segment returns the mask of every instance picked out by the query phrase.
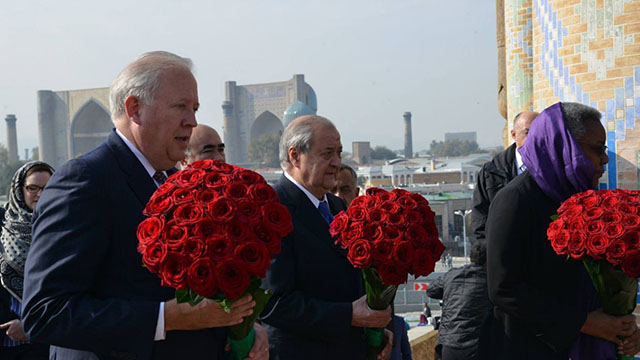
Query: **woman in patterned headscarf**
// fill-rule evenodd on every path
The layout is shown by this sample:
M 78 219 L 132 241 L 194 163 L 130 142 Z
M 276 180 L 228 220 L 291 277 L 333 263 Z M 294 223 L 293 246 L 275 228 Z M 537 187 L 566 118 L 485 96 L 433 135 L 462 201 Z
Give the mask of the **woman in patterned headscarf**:
M 27 255 L 31 242 L 31 224 L 33 211 L 46 184 L 55 170 L 49 165 L 40 161 L 32 161 L 22 166 L 14 175 L 11 182 L 9 197 L 9 201 L 6 207 L 0 240 L 0 311 L 0 329 L 6 331 L 6 337 L 0 333 L 0 358 L 5 359 L 45 359 L 49 356 L 47 346 L 26 343 L 27 338 L 20 322 L 24 267 Z

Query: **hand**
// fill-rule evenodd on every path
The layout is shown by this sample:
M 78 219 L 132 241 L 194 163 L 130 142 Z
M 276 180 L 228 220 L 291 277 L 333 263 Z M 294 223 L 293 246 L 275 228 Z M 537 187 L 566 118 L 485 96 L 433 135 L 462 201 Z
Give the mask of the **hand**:
M 637 328 L 635 322 L 635 316 L 632 314 L 618 317 L 609 315 L 600 310 L 589 312 L 586 319 L 580 331 L 586 334 L 604 339 L 614 343 L 619 346 L 622 345 L 622 340 L 619 339 L 618 336 L 625 338 L 631 336 Z
M 254 323 L 254 327 L 255 335 L 254 343 L 250 351 L 249 356 L 244 360 L 269 360 L 269 350 L 268 337 L 266 332 L 264 328 L 260 324 Z
M 196 306 L 192 306 L 187 303 L 180 303 L 179 305 L 175 299 L 165 303 L 164 309 L 165 323 L 165 331 L 178 330 L 195 330 L 214 327 L 221 327 L 233 325 L 241 323 L 244 317 L 251 315 L 256 304 L 250 295 L 246 295 L 238 300 L 232 305 L 229 313 L 225 312 L 223 308 L 217 303 L 209 299 L 205 299 L 200 302 Z
M 394 340 L 394 336 L 393 332 L 388 329 L 384 329 L 384 339 L 383 343 L 385 344 L 380 354 L 378 354 L 378 360 L 389 360 L 391 356 L 393 345 Z
M 639 352 L 640 352 L 640 332 L 637 327 L 636 328 L 633 334 L 622 341 L 623 345 L 618 347 L 618 352 L 625 355 L 629 356 L 633 356 Z
M 380 328 L 385 327 L 391 320 L 391 309 L 389 305 L 385 310 L 378 311 L 370 309 L 366 302 L 366 295 L 356 300 L 352 304 L 353 309 L 352 316 L 352 325 L 357 327 Z
M 29 339 L 24 332 L 24 330 L 21 322 L 19 319 L 15 319 L 0 325 L 0 329 L 7 329 L 6 334 L 8 337 L 15 341 L 28 341 Z

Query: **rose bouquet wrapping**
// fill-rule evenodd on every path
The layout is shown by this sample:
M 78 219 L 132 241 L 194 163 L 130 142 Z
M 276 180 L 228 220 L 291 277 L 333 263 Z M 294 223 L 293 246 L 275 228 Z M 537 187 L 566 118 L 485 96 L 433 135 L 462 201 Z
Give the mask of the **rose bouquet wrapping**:
M 253 314 L 240 323 L 226 328 L 232 353 L 235 359 L 244 359 L 253 345 L 254 336 L 253 325 L 271 294 L 260 287 L 261 281 L 266 275 L 272 256 L 280 252 L 281 239 L 294 229 L 287 209 L 281 205 L 275 192 L 260 175 L 252 171 L 215 161 L 206 160 L 196 162 L 168 178 L 155 192 L 146 205 L 143 213 L 148 217 L 139 224 L 137 231 L 139 242 L 138 247 L 144 266 L 159 276 L 162 285 L 175 288 L 177 301 L 195 305 L 206 297 L 215 300 L 228 311 L 235 300 L 246 294 L 251 294 L 256 303 Z
M 393 301 L 398 285 L 406 282 L 409 273 L 417 277 L 427 275 L 434 271 L 436 262 L 444 251 L 444 247 L 438 237 L 438 232 L 434 220 L 435 214 L 429 206 L 428 202 L 422 195 L 399 189 L 395 189 L 389 192 L 378 188 L 371 188 L 366 191 L 366 195 L 355 198 L 346 212 L 337 214 L 330 226 L 330 233 L 343 248 L 348 250 L 348 258 L 353 266 L 362 270 L 367 297 L 367 303 L 370 308 L 376 310 L 385 310 Z M 368 346 L 367 359 L 376 359 L 382 348 L 384 329 L 372 329 L 364 328 Z
M 638 283 L 637 279 L 640 275 L 640 191 L 616 190 L 590 190 L 574 195 L 562 203 L 558 210 L 557 218 L 549 226 L 547 234 L 555 253 L 582 260 L 598 294 L 604 312 L 611 315 L 620 316 L 632 313 L 636 305 Z M 634 358 L 619 355 L 617 359 L 632 359 Z

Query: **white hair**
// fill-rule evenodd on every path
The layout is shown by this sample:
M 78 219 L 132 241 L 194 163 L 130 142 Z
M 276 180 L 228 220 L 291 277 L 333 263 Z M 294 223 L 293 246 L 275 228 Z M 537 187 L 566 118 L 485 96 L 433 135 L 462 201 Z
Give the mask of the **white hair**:
M 320 116 L 305 116 L 304 118 L 297 121 L 295 120 L 287 126 L 282 135 L 279 144 L 279 158 L 282 169 L 286 170 L 291 163 L 288 152 L 291 147 L 296 148 L 301 154 L 307 154 L 312 146 L 313 138 L 313 126 L 322 126 L 329 127 L 336 129 L 335 125 L 329 120 Z
M 155 51 L 142 54 L 138 58 L 128 65 L 121 71 L 113 82 L 110 89 L 110 108 L 112 120 L 114 121 L 125 114 L 125 100 L 128 96 L 133 95 L 139 98 L 143 103 L 148 104 L 152 102 L 159 85 L 159 77 L 166 69 L 181 68 L 190 71 L 192 70 L 192 61 L 169 52 L 163 51 Z

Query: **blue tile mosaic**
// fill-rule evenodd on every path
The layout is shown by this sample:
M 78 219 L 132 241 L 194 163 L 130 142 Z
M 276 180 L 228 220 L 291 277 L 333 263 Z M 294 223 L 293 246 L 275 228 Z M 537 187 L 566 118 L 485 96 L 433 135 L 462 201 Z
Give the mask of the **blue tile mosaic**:
M 614 100 L 608 99 L 610 100 L 606 100 L 606 119 L 609 120 L 614 120 L 615 118 L 615 105 Z
M 609 189 L 613 189 L 617 188 L 616 164 L 615 151 L 615 132 L 608 132 L 607 137 L 607 141 L 609 162 L 607 167 L 608 169 L 608 185 Z
M 635 116 L 636 118 L 640 118 L 640 97 L 636 97 L 635 100 Z
M 616 140 L 624 140 L 625 136 L 625 120 L 623 119 L 621 120 L 616 120 L 615 139 Z
M 624 107 L 624 92 L 625 90 L 621 88 L 615 90 L 616 102 L 616 108 L 619 109 L 623 109 Z
M 632 107 L 626 109 L 626 125 L 625 125 L 627 129 L 634 129 L 635 118 L 634 115 L 634 108 L 630 108 Z
M 628 98 L 632 98 L 633 96 L 634 89 L 633 86 L 633 77 L 628 77 L 626 78 L 625 79 L 625 96 Z
M 636 66 L 634 67 L 635 79 L 635 84 L 636 86 L 640 86 L 640 66 Z

